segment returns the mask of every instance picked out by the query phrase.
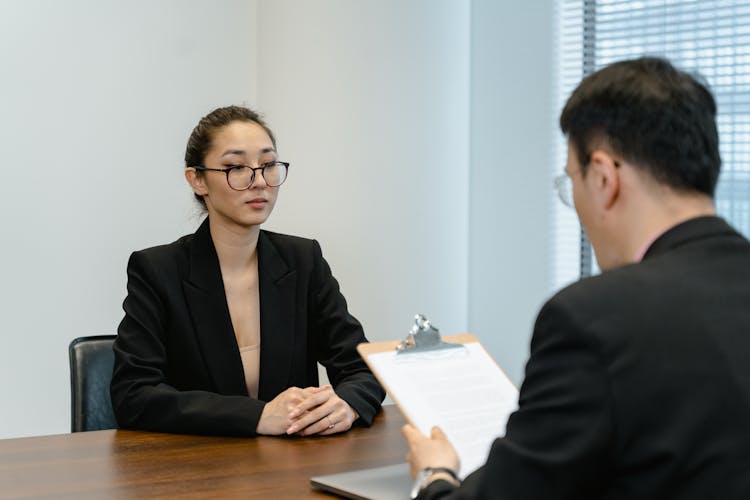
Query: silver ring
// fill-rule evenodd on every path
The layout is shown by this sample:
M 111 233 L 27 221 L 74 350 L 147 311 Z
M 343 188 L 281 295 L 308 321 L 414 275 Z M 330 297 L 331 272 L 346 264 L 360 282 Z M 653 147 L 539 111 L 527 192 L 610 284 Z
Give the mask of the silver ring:
M 332 423 L 331 418 L 330 420 L 330 415 L 326 417 L 328 419 L 329 423 L 328 430 L 333 429 L 335 427 L 335 423 Z

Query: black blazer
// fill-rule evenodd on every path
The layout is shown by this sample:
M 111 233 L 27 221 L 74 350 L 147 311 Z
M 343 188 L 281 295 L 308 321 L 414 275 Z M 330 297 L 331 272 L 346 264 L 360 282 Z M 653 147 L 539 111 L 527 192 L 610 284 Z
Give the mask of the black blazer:
M 264 405 L 285 389 L 293 386 L 304 387 L 318 384 L 317 361 L 324 365 L 336 393 L 360 414 L 360 422 L 369 425 L 379 409 L 384 392 L 357 353 L 356 345 L 366 340 L 360 323 L 349 314 L 346 303 L 316 241 L 264 231 L 260 232 L 258 243 L 261 341 L 258 400 L 248 397 L 242 364 L 231 321 L 217 255 L 206 219 L 195 234 L 183 237 L 173 243 L 132 253 L 128 266 L 128 294 L 123 306 L 125 313 L 114 344 L 115 364 L 111 387 L 112 404 L 120 427 L 167 432 L 253 436 Z
M 509 418 L 506 437 L 495 441 L 485 466 L 470 476 L 457 491 L 444 481 L 435 481 L 421 498 L 584 499 L 750 499 L 750 243 L 716 216 L 692 219 L 668 231 L 654 242 L 641 263 L 629 265 L 577 283 L 560 292 L 544 305 L 535 325 L 525 379 L 520 390 L 519 410 Z

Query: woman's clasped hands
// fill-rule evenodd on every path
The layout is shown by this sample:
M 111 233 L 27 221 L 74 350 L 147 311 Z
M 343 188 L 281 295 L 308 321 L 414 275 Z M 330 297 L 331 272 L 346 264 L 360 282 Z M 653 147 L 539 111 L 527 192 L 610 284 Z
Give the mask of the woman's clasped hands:
M 279 435 L 283 434 L 304 436 L 319 435 L 328 435 L 348 431 L 359 416 L 357 412 L 334 392 L 331 384 L 319 387 L 308 387 L 303 389 L 294 387 L 285 390 L 264 406 L 257 428 L 258 434 L 273 435 Z

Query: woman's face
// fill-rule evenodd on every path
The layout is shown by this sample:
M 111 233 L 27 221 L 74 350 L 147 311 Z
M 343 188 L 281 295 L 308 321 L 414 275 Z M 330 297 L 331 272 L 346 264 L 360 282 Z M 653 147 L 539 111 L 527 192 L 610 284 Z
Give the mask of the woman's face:
M 229 186 L 226 174 L 222 172 L 206 171 L 191 184 L 196 193 L 203 196 L 211 218 L 219 218 L 234 225 L 245 227 L 256 226 L 266 221 L 276 202 L 279 187 L 269 187 L 258 169 L 252 184 L 246 190 L 238 191 Z M 270 137 L 262 127 L 255 122 L 234 121 L 214 132 L 213 140 L 204 160 L 204 166 L 209 168 L 224 169 L 237 165 L 249 166 L 254 168 L 277 159 L 277 155 Z

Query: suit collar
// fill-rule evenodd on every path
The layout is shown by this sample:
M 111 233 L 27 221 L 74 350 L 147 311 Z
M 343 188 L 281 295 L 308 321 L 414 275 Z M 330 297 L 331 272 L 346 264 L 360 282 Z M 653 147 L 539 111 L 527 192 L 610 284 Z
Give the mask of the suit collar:
M 190 245 L 190 269 L 188 279 L 183 282 L 183 288 L 193 324 L 207 370 L 211 378 L 216 391 L 221 394 L 240 395 L 247 395 L 241 359 L 230 316 L 218 258 L 211 236 L 207 217 L 194 235 Z
M 737 235 L 738 233 L 724 220 L 716 216 L 701 216 L 686 221 L 672 227 L 656 239 L 649 247 L 644 256 L 644 260 L 664 253 L 672 249 L 694 241 L 710 237 L 719 236 Z
M 194 234 L 190 246 L 190 266 L 189 281 L 205 291 L 214 293 L 220 290 L 223 292 L 224 288 L 217 253 L 210 232 L 209 220 L 207 216 Z
M 261 230 L 258 239 L 257 250 L 258 254 L 259 270 L 262 269 L 272 281 L 276 282 L 288 274 L 290 270 L 286 262 L 282 257 L 266 231 Z
M 268 401 L 289 386 L 293 355 L 296 351 L 295 346 L 296 281 L 297 273 L 283 258 L 267 232 L 261 230 L 258 241 L 259 290 L 260 298 L 261 326 L 260 376 L 259 385 L 259 399 Z
M 193 236 L 190 247 L 190 270 L 188 279 L 184 281 L 183 286 L 196 334 L 207 368 L 217 392 L 224 394 L 247 395 L 242 363 L 229 311 L 217 253 L 211 235 L 207 217 Z M 295 310 L 296 270 L 290 267 L 266 232 L 261 230 L 258 240 L 258 260 L 261 337 L 259 399 L 267 402 L 288 387 L 295 341 Z

